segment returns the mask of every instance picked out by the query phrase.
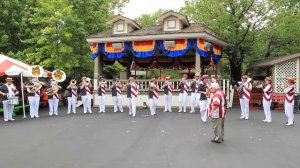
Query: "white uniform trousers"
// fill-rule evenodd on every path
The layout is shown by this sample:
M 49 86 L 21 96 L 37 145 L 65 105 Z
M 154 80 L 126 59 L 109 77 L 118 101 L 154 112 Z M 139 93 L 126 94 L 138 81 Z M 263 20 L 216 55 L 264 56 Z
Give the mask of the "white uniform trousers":
M 136 97 L 131 97 L 133 98 L 127 98 L 128 101 L 129 115 L 135 116 L 136 114 Z
M 164 111 L 167 111 L 172 112 L 171 108 L 172 102 L 172 94 L 164 94 L 165 109 Z
M 117 112 L 119 108 L 120 112 L 123 112 L 122 97 L 121 95 L 118 96 L 114 96 L 112 97 L 114 105 L 114 112 Z
M 9 102 L 9 100 L 5 100 L 1 102 L 3 103 L 4 116 L 4 120 L 7 121 L 12 119 L 13 109 L 14 109 L 14 105 L 10 105 Z
M 200 94 L 198 93 L 191 93 L 191 112 L 195 112 L 195 108 L 199 105 L 198 101 L 199 103 Z
M 271 101 L 266 101 L 264 98 L 263 101 L 263 107 L 265 116 L 265 120 L 268 122 L 271 122 L 272 121 L 271 114 Z
M 99 112 L 105 112 L 105 95 L 101 96 L 98 96 L 99 108 Z
M 58 115 L 58 104 L 59 100 L 56 98 L 51 98 L 53 99 L 48 99 L 49 110 L 49 114 L 51 117 L 54 113 L 54 115 Z
M 288 124 L 293 124 L 294 122 L 294 112 L 293 114 L 294 108 L 294 100 L 292 103 L 288 103 L 285 99 L 284 109 L 285 107 L 285 114 L 288 120 Z
M 158 99 L 156 98 L 149 98 L 149 103 L 151 115 L 155 115 L 156 113 Z
M 87 111 L 91 113 L 92 113 L 91 108 L 91 96 L 89 95 L 84 95 L 86 96 L 81 96 L 83 104 L 84 113 L 87 113 Z
M 241 113 L 241 117 L 247 119 L 249 119 L 249 99 L 243 98 L 245 99 L 240 99 Z
M 180 111 L 181 113 L 183 108 L 183 112 L 186 112 L 186 105 L 187 95 L 189 95 L 185 92 L 181 93 L 179 95 L 179 113 Z
M 72 109 L 72 111 L 75 115 L 76 111 L 76 107 L 77 97 L 73 95 L 71 96 L 73 97 L 68 97 L 68 115 L 71 111 Z
M 208 100 L 200 100 L 199 102 L 200 112 L 201 120 L 204 122 L 206 122 L 208 117 L 207 111 L 208 107 L 207 109 L 208 105 Z
M 30 96 L 28 97 L 30 108 L 30 114 L 31 118 L 35 117 L 39 117 L 38 113 L 39 109 L 40 97 L 38 96 Z

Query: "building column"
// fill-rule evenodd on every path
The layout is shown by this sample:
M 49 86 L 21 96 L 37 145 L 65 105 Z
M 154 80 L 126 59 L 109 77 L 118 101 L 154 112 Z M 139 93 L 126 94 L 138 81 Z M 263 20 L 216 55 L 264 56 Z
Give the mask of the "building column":
M 97 101 L 97 95 L 98 79 L 99 75 L 103 75 L 103 62 L 101 61 L 100 54 L 98 57 L 94 59 L 94 75 L 93 79 L 94 77 L 93 84 L 94 90 L 93 94 L 94 92 L 93 97 L 93 106 L 94 106 L 98 105 L 96 101 Z
M 196 50 L 195 53 L 195 73 L 200 73 L 201 75 L 201 59 L 199 54 Z

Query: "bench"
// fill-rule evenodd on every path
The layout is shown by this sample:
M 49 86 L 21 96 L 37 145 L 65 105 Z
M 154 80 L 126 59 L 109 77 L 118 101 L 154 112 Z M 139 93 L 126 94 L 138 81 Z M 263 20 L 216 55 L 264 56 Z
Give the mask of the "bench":
M 14 108 L 13 112 L 13 116 L 16 116 L 16 113 L 23 109 L 23 106 L 21 105 L 15 105 Z M 3 113 L 4 111 L 3 107 L 1 105 L 0 109 L 0 113 Z M 25 108 L 28 108 L 29 106 L 29 104 L 25 104 Z
M 276 110 L 283 110 L 284 108 L 285 94 L 281 93 L 274 93 L 272 96 L 273 105 L 273 109 Z
M 263 97 L 263 93 L 251 93 L 251 98 L 249 104 L 249 108 L 252 109 L 262 109 L 262 103 Z

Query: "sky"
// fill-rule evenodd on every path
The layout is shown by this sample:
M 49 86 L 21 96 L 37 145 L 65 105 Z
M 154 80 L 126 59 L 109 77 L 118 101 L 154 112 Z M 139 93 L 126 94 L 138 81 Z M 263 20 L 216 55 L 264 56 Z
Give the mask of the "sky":
M 127 4 L 125 6 L 123 9 L 123 15 L 129 18 L 134 19 L 138 17 L 143 14 L 151 14 L 155 12 L 159 9 L 163 9 L 172 10 L 178 11 L 180 8 L 184 6 L 185 0 L 129 0 L 131 1 Z

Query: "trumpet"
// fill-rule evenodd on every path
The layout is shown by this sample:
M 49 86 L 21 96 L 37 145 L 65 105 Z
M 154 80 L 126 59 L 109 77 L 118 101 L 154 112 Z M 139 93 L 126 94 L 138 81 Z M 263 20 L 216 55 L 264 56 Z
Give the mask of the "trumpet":
M 206 95 L 207 98 L 210 98 L 211 94 L 211 88 L 207 88 Z
M 56 94 L 58 91 L 60 87 L 56 84 L 55 86 L 46 90 L 46 94 L 50 96 Z
M 70 82 L 71 87 L 72 86 L 75 86 L 77 83 L 78 82 L 74 79 L 73 78 Z

